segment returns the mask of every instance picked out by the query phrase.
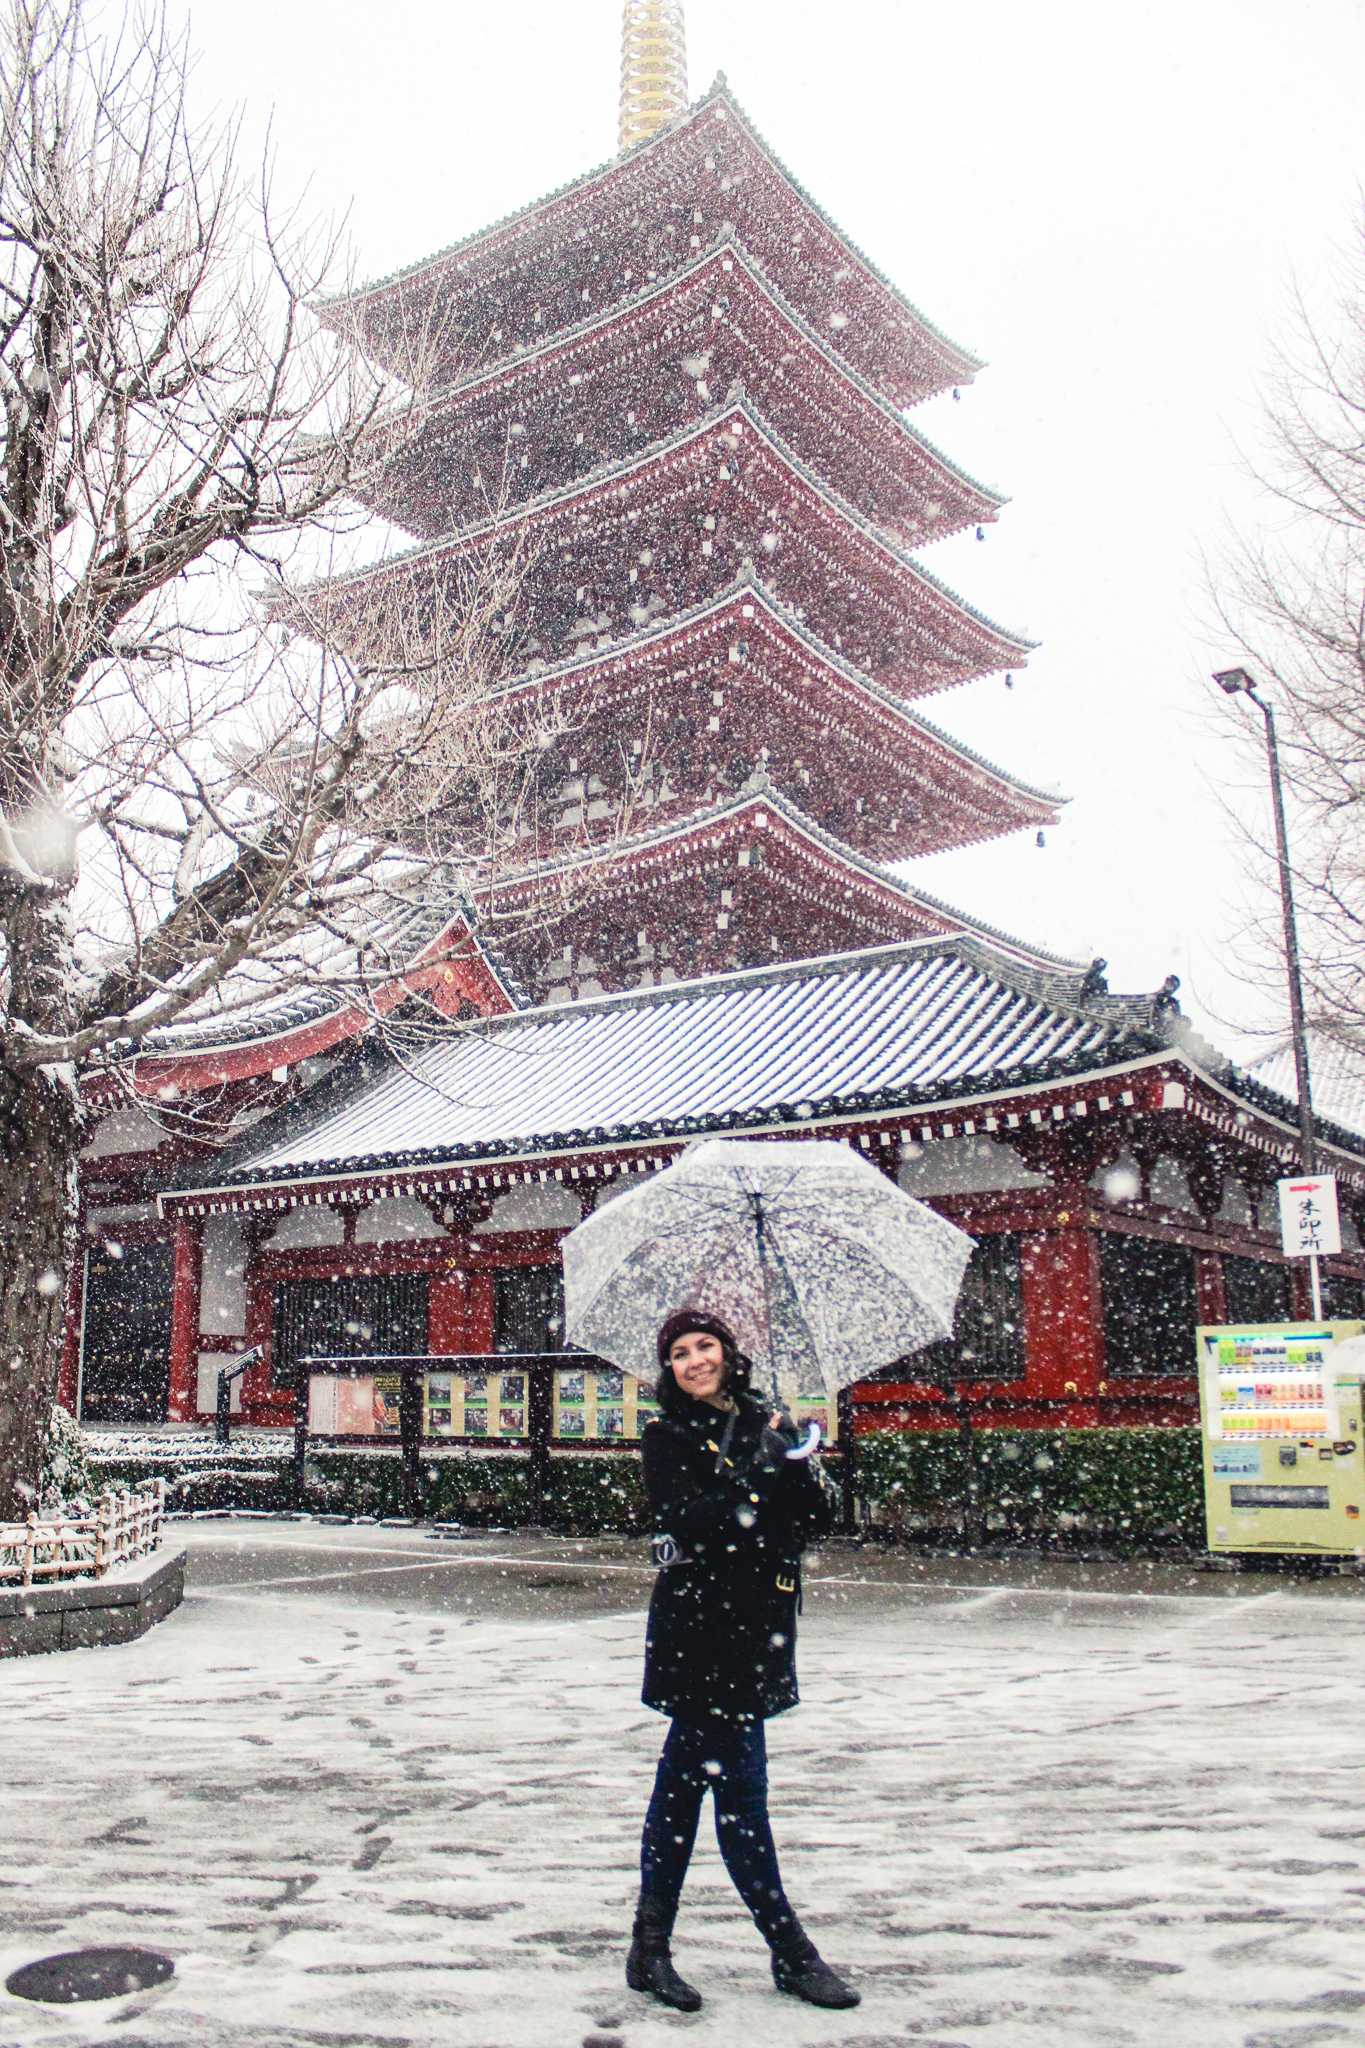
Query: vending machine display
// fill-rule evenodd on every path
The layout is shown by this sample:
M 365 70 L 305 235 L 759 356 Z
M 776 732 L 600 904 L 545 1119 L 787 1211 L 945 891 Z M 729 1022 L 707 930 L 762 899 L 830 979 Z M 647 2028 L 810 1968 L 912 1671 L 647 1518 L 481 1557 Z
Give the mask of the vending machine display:
M 1208 1544 L 1211 1551 L 1365 1554 L 1361 1370 L 1342 1356 L 1343 1345 L 1365 1327 L 1357 1322 L 1201 1326 L 1197 1332 Z

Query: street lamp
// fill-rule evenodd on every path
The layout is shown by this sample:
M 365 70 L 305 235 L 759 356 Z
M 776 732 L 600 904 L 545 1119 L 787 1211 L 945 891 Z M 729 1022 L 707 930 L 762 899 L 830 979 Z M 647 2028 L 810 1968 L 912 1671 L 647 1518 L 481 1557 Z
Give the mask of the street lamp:
M 1301 1168 L 1312 1173 L 1316 1164 L 1316 1144 L 1300 971 L 1281 780 L 1273 713 L 1270 704 L 1257 694 L 1254 678 L 1243 667 L 1215 673 L 1213 678 L 1228 695 L 1244 694 L 1251 699 L 1264 715 L 1278 855 L 1281 898 L 1290 1001 L 1291 1027 L 1299 1108 Z

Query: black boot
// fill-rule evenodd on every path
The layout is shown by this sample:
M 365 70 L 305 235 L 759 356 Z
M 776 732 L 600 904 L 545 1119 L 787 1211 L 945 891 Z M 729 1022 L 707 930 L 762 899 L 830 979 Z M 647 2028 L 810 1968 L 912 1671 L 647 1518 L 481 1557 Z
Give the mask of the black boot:
M 670 1948 L 671 1926 L 667 1925 L 652 1902 L 642 1898 L 634 1921 L 632 1941 L 626 1964 L 626 1981 L 630 1989 L 650 1994 L 667 2006 L 683 2012 L 700 2010 L 703 2001 L 699 1993 L 678 1974 L 672 1964 Z
M 845 1982 L 823 1961 L 815 1947 L 796 1922 L 772 1946 L 772 1972 L 778 1990 L 820 2007 L 830 2009 L 848 2009 L 860 2005 L 860 1994 Z

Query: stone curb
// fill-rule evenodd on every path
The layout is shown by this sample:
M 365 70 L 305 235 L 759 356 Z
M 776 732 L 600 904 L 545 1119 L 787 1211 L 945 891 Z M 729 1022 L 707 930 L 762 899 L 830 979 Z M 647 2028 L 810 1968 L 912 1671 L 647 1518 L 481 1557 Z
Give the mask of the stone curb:
M 135 1640 L 182 1603 L 186 1552 L 160 1550 L 103 1578 L 46 1585 L 0 1587 L 0 1659 L 44 1652 L 114 1644 Z

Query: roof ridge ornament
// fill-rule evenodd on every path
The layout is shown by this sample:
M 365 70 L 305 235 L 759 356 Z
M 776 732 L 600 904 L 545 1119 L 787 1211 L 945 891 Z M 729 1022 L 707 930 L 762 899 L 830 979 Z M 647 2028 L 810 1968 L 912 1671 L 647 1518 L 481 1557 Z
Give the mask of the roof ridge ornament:
M 623 152 L 644 141 L 688 108 L 685 32 L 681 0 L 624 0 L 618 148 Z

